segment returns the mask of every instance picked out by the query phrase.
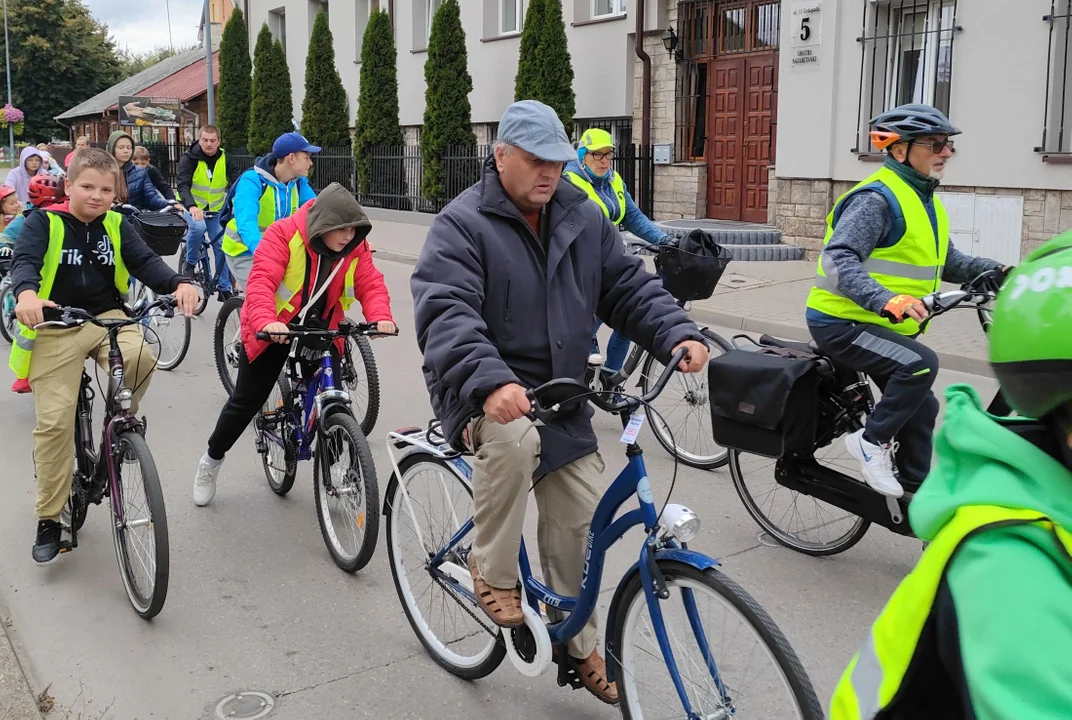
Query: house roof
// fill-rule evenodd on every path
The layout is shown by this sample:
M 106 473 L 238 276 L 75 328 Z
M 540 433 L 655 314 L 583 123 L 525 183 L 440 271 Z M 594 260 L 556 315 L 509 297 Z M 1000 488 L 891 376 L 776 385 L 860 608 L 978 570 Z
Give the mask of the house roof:
M 202 92 L 206 91 L 203 64 L 204 48 L 196 48 L 168 58 L 131 77 L 124 80 L 57 116 L 55 120 L 65 120 L 102 114 L 111 107 L 115 106 L 120 95 L 137 95 L 185 69 L 200 60 L 202 73 Z
M 202 58 L 198 61 L 189 65 L 175 73 L 144 89 L 139 93 L 146 96 L 176 98 L 182 102 L 186 102 L 193 98 L 205 94 L 207 90 L 207 77 L 202 49 Z M 213 73 L 213 86 L 219 83 L 219 60 L 218 51 L 213 53 L 212 69 Z M 117 102 L 113 102 L 107 109 L 111 110 L 117 108 Z

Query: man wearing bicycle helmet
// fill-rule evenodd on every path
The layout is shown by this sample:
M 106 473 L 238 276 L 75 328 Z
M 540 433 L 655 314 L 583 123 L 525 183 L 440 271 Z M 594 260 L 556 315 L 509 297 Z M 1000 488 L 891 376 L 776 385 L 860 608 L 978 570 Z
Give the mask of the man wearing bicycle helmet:
M 936 465 L 909 505 L 910 523 L 919 537 L 930 542 L 913 572 L 902 582 L 874 624 L 862 649 L 851 661 L 833 695 L 830 720 L 943 718 L 983 720 L 1056 720 L 1069 717 L 1072 706 L 1072 674 L 1066 652 L 1072 641 L 1072 332 L 1072 233 L 1067 233 L 1039 247 L 1010 276 L 997 300 L 990 334 L 990 360 L 1005 399 L 1023 418 L 998 418 L 988 414 L 973 388 L 959 384 L 948 388 L 945 421 L 936 437 Z
M 938 109 L 925 105 L 908 103 L 881 114 L 870 122 L 872 144 L 887 153 L 883 167 L 839 198 L 827 219 L 827 230 L 814 284 L 807 301 L 806 322 L 821 351 L 843 366 L 868 374 L 883 392 L 864 429 L 846 437 L 847 450 L 861 465 L 865 482 L 876 491 L 897 498 L 905 492 L 897 475 L 915 487 L 926 476 L 931 459 L 932 435 L 939 405 L 931 390 L 939 366 L 936 354 L 916 339 L 928 314 L 920 298 L 939 289 L 941 281 L 964 282 L 1000 265 L 994 260 L 972 257 L 958 251 L 950 241 L 948 217 L 935 191 L 954 150 L 951 137 L 960 133 Z

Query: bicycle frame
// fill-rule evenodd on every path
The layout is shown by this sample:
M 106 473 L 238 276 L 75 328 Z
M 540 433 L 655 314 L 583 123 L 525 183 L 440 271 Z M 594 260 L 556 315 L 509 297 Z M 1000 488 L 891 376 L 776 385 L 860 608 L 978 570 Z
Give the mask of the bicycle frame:
M 334 363 L 330 350 L 324 350 L 320 358 L 320 365 L 309 380 L 294 384 L 294 392 L 302 391 L 300 409 L 296 407 L 285 411 L 291 413 L 297 448 L 297 460 L 311 460 L 313 441 L 316 436 L 316 425 L 328 406 L 340 403 L 350 404 L 349 394 L 334 387 Z M 288 361 L 288 377 L 293 382 L 297 375 L 296 368 L 297 360 L 292 356 Z M 274 440 L 282 445 L 283 439 L 274 435 L 270 430 L 266 429 L 265 434 L 272 434 Z

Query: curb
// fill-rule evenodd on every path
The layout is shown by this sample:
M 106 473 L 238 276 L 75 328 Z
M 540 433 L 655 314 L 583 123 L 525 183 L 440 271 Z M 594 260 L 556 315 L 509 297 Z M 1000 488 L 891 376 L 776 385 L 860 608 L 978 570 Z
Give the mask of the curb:
M 745 316 L 711 310 L 694 305 L 689 314 L 695 319 L 708 324 L 745 332 L 761 334 L 765 333 L 791 340 L 808 341 L 811 337 L 806 328 L 802 326 L 751 318 Z M 937 352 L 941 369 L 949 370 L 984 376 L 993 377 L 993 373 L 988 360 L 942 352 Z M 410 265 L 416 265 L 417 255 L 377 247 L 374 256 L 376 260 L 385 260 Z
M 42 720 L 37 699 L 32 690 L 29 678 L 16 650 L 16 644 L 11 635 L 8 624 L 11 619 L 0 606 L 0 717 L 4 720 Z

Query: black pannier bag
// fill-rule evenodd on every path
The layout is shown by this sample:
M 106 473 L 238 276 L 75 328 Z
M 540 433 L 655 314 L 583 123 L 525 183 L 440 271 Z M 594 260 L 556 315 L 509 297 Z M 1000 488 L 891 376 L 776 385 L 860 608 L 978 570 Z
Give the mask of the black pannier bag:
M 817 414 L 819 374 L 815 355 L 789 349 L 760 345 L 754 350 L 734 349 L 710 360 L 708 370 L 714 442 L 724 447 L 775 458 L 793 455 L 809 455 L 814 448 Z
M 149 247 L 160 256 L 168 256 L 176 254 L 182 241 L 186 238 L 188 226 L 184 218 L 176 213 L 172 212 L 144 212 L 132 217 L 138 232 Z

